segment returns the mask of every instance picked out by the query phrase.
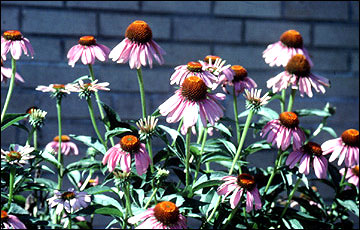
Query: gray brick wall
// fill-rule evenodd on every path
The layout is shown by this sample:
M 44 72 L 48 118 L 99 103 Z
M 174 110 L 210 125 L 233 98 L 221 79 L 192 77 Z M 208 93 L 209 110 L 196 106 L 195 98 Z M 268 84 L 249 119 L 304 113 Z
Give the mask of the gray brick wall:
M 285 30 L 295 29 L 300 31 L 314 63 L 314 72 L 330 79 L 333 86 L 324 94 L 315 94 L 312 99 L 296 97 L 294 109 L 307 107 L 312 108 L 322 108 L 328 101 L 337 108 L 337 114 L 327 121 L 339 135 L 347 128 L 359 128 L 359 5 L 358 1 L 307 2 L 299 1 L 284 2 L 280 1 L 213 1 L 186 1 L 94 1 L 90 2 L 70 1 L 1 1 L 1 32 L 12 29 L 20 30 L 31 42 L 35 51 L 35 59 L 23 57 L 17 63 L 17 70 L 27 82 L 16 86 L 8 112 L 23 112 L 30 106 L 35 105 L 48 111 L 48 119 L 45 126 L 39 133 L 39 144 L 44 147 L 56 134 L 57 127 L 55 101 L 43 93 L 34 90 L 37 85 L 47 85 L 53 83 L 68 83 L 80 76 L 88 74 L 88 69 L 79 62 L 72 68 L 67 65 L 66 55 L 70 47 L 76 44 L 81 35 L 94 35 L 99 43 L 105 44 L 112 49 L 122 40 L 128 24 L 137 19 L 147 20 L 153 31 L 153 37 L 167 53 L 164 66 L 155 65 L 153 69 L 143 68 L 148 111 L 153 111 L 173 93 L 174 88 L 169 85 L 169 79 L 175 66 L 200 59 L 209 54 L 219 55 L 229 63 L 243 65 L 261 88 L 266 89 L 266 80 L 282 71 L 282 68 L 271 68 L 263 61 L 262 52 L 271 43 L 276 42 Z M 138 119 L 141 115 L 141 109 L 136 71 L 129 69 L 128 64 L 120 65 L 110 61 L 103 63 L 97 61 L 94 66 L 95 76 L 102 81 L 110 81 L 111 92 L 101 92 L 101 99 L 111 106 L 125 119 Z M 71 95 L 63 101 L 64 133 L 91 134 L 95 136 L 89 119 L 86 103 L 78 99 L 76 95 Z M 26 134 L 11 127 L 6 130 L 1 138 L 1 146 L 6 149 L 10 143 L 25 142 Z M 233 117 L 232 99 L 228 97 L 224 103 L 227 116 Z M 303 123 L 306 128 L 313 128 L 320 119 L 306 119 Z M 1 104 L 5 99 L 8 85 L 1 84 Z M 253 165 L 264 166 L 261 155 L 254 157 Z M 326 133 L 315 139 L 320 143 L 330 138 Z M 240 112 L 244 110 L 244 99 L 239 99 Z M 279 105 L 272 103 L 270 107 L 279 110 Z M 5 66 L 10 68 L 10 62 L 6 61 Z M 163 117 L 159 123 L 165 124 Z

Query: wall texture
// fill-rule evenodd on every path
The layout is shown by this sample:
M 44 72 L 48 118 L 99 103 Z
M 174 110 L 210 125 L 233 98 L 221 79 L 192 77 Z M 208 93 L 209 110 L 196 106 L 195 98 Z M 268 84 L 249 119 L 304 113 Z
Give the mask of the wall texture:
M 167 53 L 164 66 L 155 65 L 153 69 L 143 68 L 148 111 L 153 111 L 175 91 L 169 84 L 169 79 L 175 66 L 185 64 L 190 61 L 202 59 L 208 54 L 219 55 L 229 63 L 243 65 L 262 90 L 266 90 L 266 81 L 282 71 L 282 68 L 271 68 L 263 61 L 262 52 L 271 43 L 278 41 L 281 34 L 288 29 L 296 29 L 302 34 L 305 46 L 308 50 L 314 63 L 313 71 L 331 80 L 332 85 L 324 95 L 315 93 L 313 98 L 296 96 L 294 108 L 323 108 L 328 101 L 337 108 L 335 115 L 328 120 L 328 125 L 334 128 L 339 136 L 347 128 L 359 128 L 359 1 L 353 1 L 305 1 L 262 1 L 250 2 L 244 1 L 119 1 L 1 1 L 1 32 L 12 29 L 20 30 L 31 42 L 35 51 L 35 58 L 22 57 L 17 63 L 17 70 L 27 82 L 16 86 L 8 112 L 22 113 L 29 107 L 34 105 L 48 112 L 46 124 L 39 134 L 39 145 L 43 146 L 57 135 L 57 126 L 55 100 L 49 98 L 47 94 L 35 90 L 36 86 L 54 83 L 68 83 L 80 76 L 88 74 L 88 69 L 79 62 L 72 69 L 67 63 L 66 55 L 71 46 L 76 45 L 80 36 L 94 35 L 99 43 L 106 44 L 111 50 L 123 39 L 126 28 L 133 21 L 139 19 L 148 22 L 153 31 L 153 37 Z M 123 119 L 138 119 L 141 115 L 141 107 L 137 79 L 135 70 L 130 70 L 128 64 L 118 64 L 108 61 L 104 63 L 96 62 L 94 68 L 96 78 L 110 83 L 111 92 L 100 92 L 100 98 L 115 109 Z M 76 95 L 71 95 L 63 100 L 63 125 L 64 133 L 95 135 L 91 125 L 85 101 L 80 101 Z M 25 142 L 26 136 L 22 130 L 8 128 L 1 137 L 1 148 L 7 148 L 10 143 Z M 314 130 L 321 118 L 311 117 L 301 121 L 303 126 Z M 232 100 L 229 96 L 224 103 L 227 116 L 233 117 Z M 7 91 L 7 84 L 1 84 L 1 99 L 2 107 Z M 316 138 L 321 143 L 332 137 L 326 133 Z M 239 102 L 240 111 L 244 110 L 244 101 L 240 95 Z M 268 106 L 279 111 L 279 104 L 273 103 Z M 257 161 L 255 156 L 254 162 L 262 166 L 263 161 Z M 10 68 L 10 62 L 6 61 L 5 66 Z M 273 159 L 272 155 L 266 165 L 270 164 Z

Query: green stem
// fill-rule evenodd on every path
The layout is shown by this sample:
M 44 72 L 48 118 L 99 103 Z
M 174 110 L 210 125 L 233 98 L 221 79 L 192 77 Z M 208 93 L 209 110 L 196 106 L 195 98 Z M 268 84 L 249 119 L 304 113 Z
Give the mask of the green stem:
M 344 174 L 342 176 L 340 183 L 340 193 L 342 191 L 344 186 L 343 186 L 346 176 L 348 169 L 349 168 L 345 166 Z
M 146 110 L 146 104 L 145 97 L 144 86 L 142 72 L 140 67 L 139 69 L 137 69 L 138 82 L 139 84 L 141 100 L 142 108 L 142 115 L 145 120 L 147 115 Z
M 182 118 L 177 129 L 178 134 L 179 133 L 181 129 L 181 127 L 183 123 L 183 119 Z M 176 139 L 174 139 L 171 145 L 173 147 L 175 145 L 176 141 Z
M 244 191 L 241 196 L 238 204 L 237 205 L 232 211 L 228 217 L 228 218 L 222 228 L 225 229 L 226 229 L 232 218 L 233 218 L 237 211 L 241 203 L 242 198 L 244 195 Z
M 58 125 L 58 134 L 59 138 L 58 145 L 59 145 L 58 150 L 58 161 L 60 165 L 59 164 L 58 171 L 58 183 L 57 190 L 60 190 L 62 185 L 63 174 L 62 169 L 63 171 L 62 163 L 63 165 L 63 160 L 61 151 L 62 137 L 61 139 L 62 134 L 62 130 L 61 115 L 61 98 L 57 98 L 57 102 L 56 105 L 57 109 Z
M 150 137 L 149 136 L 146 140 L 146 147 L 147 147 L 150 159 L 150 168 L 152 175 L 154 172 L 153 157 L 153 155 L 151 141 Z
M 250 125 L 252 118 L 254 114 L 254 111 L 252 110 L 250 110 L 245 123 L 244 129 L 242 133 L 239 145 L 237 151 L 236 155 L 232 163 L 231 170 L 230 168 L 229 175 L 232 175 L 233 171 L 235 167 L 235 165 L 240 157 L 242 148 L 247 134 L 248 129 Z M 239 171 L 241 175 L 241 167 L 239 167 Z
M 87 98 L 88 107 L 92 124 L 97 135 L 99 139 L 104 146 L 107 151 L 107 147 L 106 144 L 101 136 L 101 135 L 98 129 L 95 118 L 92 105 L 91 98 L 89 98 L 91 97 Z
M 93 174 L 93 169 L 90 169 L 89 175 L 88 176 L 82 185 L 80 189 L 80 191 L 83 191 L 85 189 L 89 182 Z M 91 158 L 92 160 L 96 160 L 92 157 Z
M 191 130 L 191 128 L 188 128 L 188 130 L 186 136 L 186 158 L 185 162 L 186 174 L 186 187 L 188 187 L 190 179 L 190 174 L 189 170 L 190 166 L 190 149 Z
M 104 113 L 100 102 L 100 98 L 98 92 L 94 92 L 96 99 L 100 114 L 102 120 L 103 120 L 105 116 L 104 117 Z M 94 80 L 95 82 L 95 78 L 93 70 L 92 64 L 89 64 L 89 68 L 90 76 L 93 82 Z M 112 145 L 113 146 L 114 146 L 114 142 L 113 137 L 110 137 L 110 141 Z M 104 124 L 106 131 L 109 131 L 109 127 L 105 125 Z
M 31 141 L 32 137 L 34 137 L 34 133 L 36 129 L 36 128 L 32 126 L 32 127 L 28 135 L 27 142 L 26 140 L 26 145 L 29 145 Z M 34 141 L 35 143 L 35 138 Z
M 276 174 L 278 169 L 278 165 L 281 161 L 282 153 L 281 149 L 279 149 L 276 160 L 275 159 L 275 164 L 274 169 L 269 179 L 264 191 L 264 195 L 266 195 L 267 192 L 275 175 Z
M 285 110 L 285 103 L 286 93 L 286 89 L 283 89 L 281 93 L 281 101 L 280 99 L 281 112 L 284 112 Z
M 239 121 L 238 114 L 237 99 L 235 91 L 235 85 L 233 88 L 233 103 L 234 113 L 236 129 L 237 137 L 237 143 L 241 142 L 240 141 L 240 132 Z
M 194 176 L 193 185 L 194 187 L 195 182 L 197 179 L 198 173 L 200 169 L 200 167 L 202 155 L 204 151 L 204 147 L 206 142 L 207 137 L 207 133 L 208 129 L 207 131 L 208 127 L 204 128 L 203 133 L 204 131 L 204 136 L 202 141 L 201 150 L 199 155 L 199 159 L 197 163 L 196 170 Z
M 33 133 L 33 141 L 34 149 L 37 150 L 37 129 L 36 127 Z
M 127 181 L 127 184 L 125 184 L 124 189 L 124 193 L 126 201 L 126 209 L 127 209 L 130 216 L 132 216 L 131 203 L 129 191 L 130 189 L 130 185 Z
M 68 225 L 68 229 L 71 229 L 72 227 L 72 222 L 70 214 L 68 217 L 69 222 Z
M 293 111 L 292 110 L 293 105 L 295 97 L 296 91 L 296 89 L 291 89 L 291 93 L 289 97 L 289 102 L 287 110 L 289 112 Z
M 10 82 L 9 88 L 4 105 L 3 110 L 2 108 L 1 119 L 1 123 L 2 123 L 8 107 L 9 103 L 13 90 L 15 81 L 16 65 L 16 61 L 13 57 L 12 60 L 12 74 Z
M 299 178 L 296 183 L 293 189 L 290 193 L 288 199 L 288 200 L 284 209 L 283 212 L 282 212 L 280 217 L 279 220 L 280 221 L 285 214 L 288 208 L 293 196 L 295 193 L 301 181 L 301 178 Z
M 215 206 L 210 215 L 207 219 L 206 221 L 209 222 L 210 222 L 210 221 L 213 217 L 217 209 L 221 202 L 221 196 L 219 196 L 218 200 Z
M 147 208 L 151 202 L 154 196 L 155 196 L 158 189 L 158 188 L 157 186 L 151 195 L 144 208 L 144 209 L 148 209 Z
M 8 204 L 8 208 L 9 210 L 12 202 L 13 195 L 14 185 L 14 181 L 15 177 L 16 169 L 15 167 L 11 167 L 10 171 L 9 184 L 9 195 Z
M 198 136 L 197 141 L 197 142 L 195 143 L 200 144 L 201 141 L 204 134 L 204 129 L 201 125 L 201 130 Z

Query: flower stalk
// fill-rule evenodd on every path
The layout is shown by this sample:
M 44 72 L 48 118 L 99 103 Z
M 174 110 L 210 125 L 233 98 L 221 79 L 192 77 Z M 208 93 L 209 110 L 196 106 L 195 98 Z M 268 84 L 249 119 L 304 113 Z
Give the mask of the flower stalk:
M 277 172 L 279 165 L 280 164 L 281 164 L 282 157 L 283 153 L 281 150 L 282 149 L 279 149 L 276 160 L 275 159 L 275 164 L 274 169 L 269 179 L 264 191 L 264 195 L 266 195 L 267 192 L 274 177 Z
M 285 207 L 280 216 L 279 221 L 280 221 L 285 214 L 288 208 L 293 196 L 295 193 L 301 181 L 301 178 L 299 178 L 296 183 L 292 191 L 290 192 L 287 203 L 286 203 Z
M 238 110 L 237 101 L 235 86 L 233 88 L 233 101 L 234 115 L 236 128 L 237 138 L 237 143 L 241 142 L 240 141 L 240 129 L 239 125 Z
M 61 113 L 61 97 L 57 97 L 56 107 L 57 107 L 58 126 L 58 133 L 59 139 L 58 144 L 59 142 L 58 153 L 58 159 L 57 159 L 59 163 L 58 170 L 58 184 L 57 189 L 60 190 L 61 190 L 62 183 L 63 177 L 63 169 L 62 164 L 63 166 L 63 160 L 61 151 L 61 147 L 62 139 L 61 141 L 62 132 Z
M 9 182 L 9 193 L 8 206 L 8 210 L 10 207 L 12 202 L 14 189 L 14 184 L 16 169 L 15 167 L 11 167 L 10 171 Z
M 285 103 L 286 93 L 286 89 L 283 89 L 281 93 L 281 101 L 280 99 L 281 112 L 284 112 L 285 110 Z
M 289 97 L 289 102 L 287 110 L 289 112 L 293 111 L 292 110 L 293 105 L 295 97 L 296 91 L 296 89 L 291 89 L 291 93 Z
M 16 61 L 12 56 L 12 74 L 10 82 L 9 88 L 5 101 L 4 106 L 2 110 L 1 117 L 1 123 L 2 123 L 8 107 L 13 90 L 15 81 L 16 65 Z
M 89 97 L 85 100 L 87 100 L 89 112 L 92 123 L 92 124 L 97 135 L 102 144 L 104 145 L 105 149 L 106 150 L 107 150 L 107 146 L 102 137 L 98 129 L 95 118 L 93 110 L 92 102 L 90 97 Z
M 186 177 L 186 187 L 188 187 L 189 186 L 190 178 L 190 147 L 191 132 L 191 128 L 188 128 L 188 130 L 186 136 L 186 157 L 185 161 Z
M 193 185 L 194 187 L 195 182 L 197 179 L 198 174 L 200 167 L 202 155 L 204 151 L 204 147 L 206 142 L 207 136 L 207 132 L 208 128 L 207 127 L 203 129 L 204 136 L 203 136 L 201 148 L 199 156 L 199 159 L 196 166 L 196 170 L 194 176 Z

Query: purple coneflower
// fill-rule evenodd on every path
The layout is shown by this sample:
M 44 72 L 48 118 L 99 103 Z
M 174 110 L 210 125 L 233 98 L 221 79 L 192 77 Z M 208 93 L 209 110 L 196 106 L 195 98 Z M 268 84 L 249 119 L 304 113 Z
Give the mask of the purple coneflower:
M 8 229 L 27 229 L 25 225 L 14 215 L 11 215 L 6 212 L 7 211 L 1 210 L 1 228 Z
M 133 224 L 143 221 L 140 225 L 135 228 L 138 229 L 187 229 L 186 218 L 179 212 L 179 208 L 172 202 L 167 201 L 163 201 L 158 203 L 155 207 L 149 208 L 144 212 L 138 215 L 132 217 L 128 219 L 128 223 Z
M 323 152 L 321 148 L 321 146 L 316 143 L 312 142 L 308 142 L 308 143 L 304 145 L 299 149 L 295 150 L 289 154 L 289 155 L 286 161 L 286 165 L 287 165 L 291 168 L 293 168 L 297 162 L 301 162 L 299 164 L 299 172 L 304 174 L 307 175 L 309 174 L 311 165 L 313 166 L 315 174 L 319 179 L 325 179 L 327 175 L 327 168 L 328 164 L 327 159 L 323 156 Z
M 78 42 L 79 44 L 72 47 L 68 52 L 67 57 L 69 60 L 68 64 L 74 68 L 75 64 L 79 59 L 81 56 L 81 60 L 84 65 L 93 64 L 95 63 L 95 59 L 97 59 L 102 62 L 106 61 L 110 52 L 110 49 L 104 45 L 100 44 L 97 43 L 95 38 L 92 36 L 81 36 Z
M 1 82 L 2 82 L 6 83 L 8 78 L 10 79 L 12 76 L 12 70 L 11 68 L 7 68 L 3 66 L 3 59 L 1 59 Z M 20 82 L 24 83 L 24 79 L 16 72 L 15 73 L 15 80 L 19 81 Z
M 208 71 L 217 77 L 217 83 L 213 87 L 214 90 L 218 85 L 227 80 L 230 81 L 233 79 L 234 72 L 231 69 L 231 64 L 225 65 L 226 61 L 221 59 L 219 56 L 209 55 L 207 55 L 204 59 L 204 61 L 199 61 L 204 68 L 204 69 Z
M 214 94 L 208 93 L 206 84 L 204 82 L 199 76 L 190 76 L 185 79 L 180 89 L 176 90 L 174 95 L 162 104 L 159 107 L 160 115 L 167 116 L 166 121 L 170 123 L 174 123 L 177 122 L 183 118 L 183 125 L 180 132 L 185 135 L 188 129 L 196 124 L 199 114 L 203 127 L 207 127 L 207 121 L 213 125 L 223 116 L 223 107 L 217 100 L 225 100 L 225 95 L 220 93 Z
M 334 161 L 339 156 L 338 165 L 340 165 L 343 163 L 344 159 L 346 167 L 350 167 L 354 165 L 359 165 L 359 131 L 355 129 L 348 129 L 342 133 L 341 137 L 329 140 L 323 143 L 321 146 L 324 155 L 332 153 L 330 157 L 329 162 Z
M 325 93 L 325 86 L 330 88 L 330 82 L 327 78 L 311 73 L 310 65 L 308 61 L 304 55 L 300 54 L 295 54 L 289 61 L 286 66 L 284 71 L 272 78 L 267 81 L 267 87 L 272 89 L 274 93 L 280 92 L 281 90 L 285 89 L 291 84 L 293 89 L 298 89 L 302 98 L 305 92 L 309 97 L 313 97 L 312 88 L 317 92 Z
M 235 95 L 237 96 L 245 90 L 243 89 L 247 89 L 249 90 L 257 87 L 257 85 L 253 79 L 249 77 L 248 78 L 248 73 L 246 69 L 243 67 L 239 65 L 234 65 L 230 68 L 233 74 L 234 75 L 227 75 L 233 77 L 229 79 L 226 79 L 223 77 L 219 80 L 223 82 L 222 87 L 223 91 L 229 94 L 229 92 L 226 88 L 226 86 L 236 87 L 235 88 Z
M 74 155 L 78 155 L 79 153 L 79 151 L 77 146 L 75 143 L 71 142 L 71 138 L 70 137 L 66 135 L 62 135 L 61 138 L 61 153 L 65 155 L 65 156 L 70 154 L 71 153 Z M 53 140 L 46 145 L 45 149 L 50 149 L 56 152 L 54 153 L 56 154 L 58 153 L 59 143 L 59 136 L 56 136 Z
M 135 159 L 136 171 L 140 176 L 147 171 L 150 163 L 150 158 L 145 148 L 145 144 L 141 143 L 137 137 L 133 135 L 127 135 L 122 137 L 119 143 L 114 146 L 107 151 L 102 161 L 103 165 L 107 164 L 107 166 L 110 172 L 114 171 L 115 167 L 120 164 L 120 167 L 123 172 L 130 172 L 131 164 L 131 156 L 133 155 Z
M 267 141 L 273 145 L 277 144 L 277 148 L 283 150 L 283 151 L 287 149 L 291 143 L 291 138 L 293 141 L 293 150 L 300 149 L 302 145 L 306 138 L 304 133 L 299 127 L 299 121 L 298 117 L 295 113 L 291 112 L 284 112 L 279 115 L 279 119 L 272 120 L 265 125 L 260 134 L 264 138 L 268 133 Z
M 150 68 L 152 68 L 153 58 L 160 64 L 164 64 L 164 60 L 162 56 L 165 52 L 152 38 L 152 30 L 146 22 L 140 20 L 136 20 L 128 26 L 126 31 L 124 40 L 120 43 L 110 52 L 109 57 L 110 58 L 118 63 L 125 63 L 129 61 L 129 65 L 131 69 L 140 69 L 141 65 L 145 66 L 149 64 Z
M 357 187 L 359 187 L 359 165 L 355 165 L 354 167 L 350 168 L 348 168 L 346 174 L 345 178 L 346 178 L 348 182 L 356 186 Z M 343 176 L 345 171 L 345 168 L 343 168 L 339 171 L 342 176 Z
M 217 78 L 217 77 L 210 72 L 206 70 L 204 70 L 208 67 L 202 65 L 200 62 L 188 62 L 187 65 L 182 65 L 175 67 L 175 72 L 171 75 L 170 79 L 170 83 L 171 85 L 175 83 L 178 85 L 182 85 L 185 79 L 191 76 L 196 76 L 203 80 L 206 86 L 213 89 L 216 88 L 218 79 Z
M 72 213 L 78 209 L 87 207 L 91 201 L 91 196 L 89 195 L 85 192 L 79 192 L 75 191 L 72 187 L 67 191 L 62 193 L 57 190 L 54 191 L 54 196 L 48 199 L 49 206 L 52 208 L 56 207 L 55 213 L 58 215 L 62 214 L 60 213 L 64 210 L 64 208 L 67 213 Z
M 34 148 L 29 145 L 21 146 L 17 144 L 15 144 L 12 151 L 5 151 L 1 149 L 1 158 L 2 160 L 7 162 L 10 164 L 16 164 L 20 166 L 24 166 L 23 165 L 28 163 L 27 161 L 35 157 L 35 155 L 30 155 L 30 153 L 34 151 Z
M 23 51 L 25 55 L 29 56 L 28 49 L 33 59 L 34 51 L 32 47 L 32 46 L 27 38 L 23 37 L 23 36 L 20 31 L 16 30 L 8 30 L 3 33 L 3 36 L 1 36 L 1 58 L 5 60 L 6 60 L 6 56 L 9 51 L 15 60 L 19 60 L 21 55 L 22 55 L 22 51 Z
M 246 190 L 246 211 L 249 212 L 253 210 L 253 204 L 255 203 L 255 210 L 261 209 L 262 205 L 260 195 L 254 178 L 251 174 L 243 173 L 236 177 L 234 176 L 226 176 L 221 179 L 225 181 L 222 185 L 221 184 L 217 190 L 218 195 L 224 195 L 221 201 L 224 201 L 227 196 L 231 193 L 230 202 L 231 208 L 234 209 L 238 204 L 242 195 Z
M 307 50 L 303 46 L 303 40 L 301 35 L 298 31 L 294 30 L 288 30 L 282 34 L 279 41 L 273 44 L 270 44 L 267 48 L 263 53 L 263 57 L 266 63 L 273 67 L 274 65 L 279 66 L 286 66 L 288 62 L 293 56 L 297 54 L 301 54 L 305 55 L 311 66 L 313 65 Z

